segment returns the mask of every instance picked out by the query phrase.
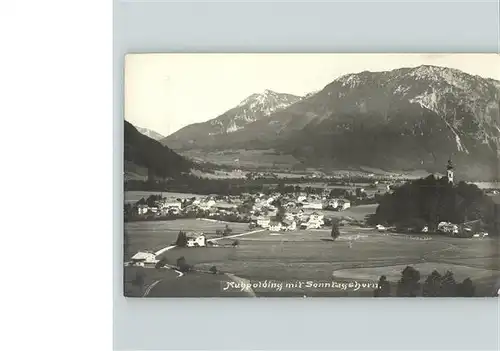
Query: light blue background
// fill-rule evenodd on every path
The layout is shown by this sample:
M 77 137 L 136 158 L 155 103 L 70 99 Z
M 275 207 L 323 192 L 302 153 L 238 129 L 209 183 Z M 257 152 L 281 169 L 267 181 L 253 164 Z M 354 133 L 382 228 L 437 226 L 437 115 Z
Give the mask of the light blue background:
M 444 299 L 410 300 L 338 299 L 125 299 L 122 294 L 122 191 L 123 89 L 122 85 L 123 55 L 129 52 L 499 52 L 499 22 L 498 1 L 440 2 L 377 2 L 373 1 L 329 2 L 179 2 L 115 1 L 114 136 L 115 157 L 114 164 L 115 177 L 114 282 L 114 326 L 115 348 L 132 350 L 193 349 L 235 349 L 410 350 L 499 350 L 499 304 L 497 299 L 458 300 Z

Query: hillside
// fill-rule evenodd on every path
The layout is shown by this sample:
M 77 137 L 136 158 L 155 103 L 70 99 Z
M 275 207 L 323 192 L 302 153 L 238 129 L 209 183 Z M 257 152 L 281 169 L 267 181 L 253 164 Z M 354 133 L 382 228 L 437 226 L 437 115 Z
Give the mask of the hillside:
M 499 113 L 500 81 L 470 75 L 455 69 L 426 65 L 413 68 L 405 68 L 381 72 L 364 72 L 345 75 L 335 80 L 316 93 L 309 95 L 284 109 L 275 112 L 266 118 L 261 118 L 230 134 L 218 138 L 209 145 L 204 146 L 205 150 L 216 149 L 223 150 L 240 148 L 249 149 L 274 149 L 294 156 L 312 167 L 319 166 L 338 168 L 367 166 L 388 170 L 407 170 L 420 169 L 432 172 L 440 172 L 448 158 L 452 157 L 457 166 L 457 176 L 472 179 L 500 179 L 500 120 Z
M 397 189 L 391 194 L 387 194 L 381 197 L 375 214 L 370 220 L 371 224 L 380 224 L 393 225 L 405 227 L 410 227 L 419 231 L 426 225 L 432 230 L 436 230 L 438 223 L 443 221 L 458 224 L 470 221 L 480 220 L 482 226 L 493 233 L 494 217 L 493 200 L 475 185 L 461 182 L 455 185 L 448 182 L 447 177 L 437 178 L 431 176 L 409 182 Z
M 185 127 L 162 140 L 162 144 L 166 145 L 174 149 L 199 148 L 211 147 L 218 144 L 221 139 L 231 140 L 231 135 L 236 132 L 245 129 L 248 124 L 265 119 L 273 113 L 281 110 L 300 100 L 300 97 L 289 94 L 277 93 L 270 90 L 266 90 L 262 93 L 254 94 L 248 97 L 235 107 L 231 109 L 219 116 L 206 122 L 194 124 Z
M 193 164 L 167 147 L 164 146 L 159 142 L 144 135 L 137 130 L 133 125 L 124 120 L 124 150 L 125 174 L 130 173 L 134 175 L 138 173 L 140 169 L 146 169 L 148 173 L 150 172 L 154 175 L 161 178 L 174 177 L 184 172 L 189 172 Z

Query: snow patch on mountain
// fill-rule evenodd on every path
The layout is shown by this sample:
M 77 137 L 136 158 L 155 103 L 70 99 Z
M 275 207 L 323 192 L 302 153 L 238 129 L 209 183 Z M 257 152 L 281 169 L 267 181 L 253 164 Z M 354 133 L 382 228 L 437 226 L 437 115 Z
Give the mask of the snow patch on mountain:
M 142 128 L 134 125 L 135 128 L 142 134 L 150 138 L 158 141 L 166 137 L 152 130 L 146 128 Z
M 410 104 L 411 103 L 416 103 L 420 105 L 422 107 L 435 112 L 440 113 L 438 106 L 438 98 L 436 93 L 434 90 L 431 92 L 425 92 L 424 94 L 418 95 L 413 98 L 409 99 Z

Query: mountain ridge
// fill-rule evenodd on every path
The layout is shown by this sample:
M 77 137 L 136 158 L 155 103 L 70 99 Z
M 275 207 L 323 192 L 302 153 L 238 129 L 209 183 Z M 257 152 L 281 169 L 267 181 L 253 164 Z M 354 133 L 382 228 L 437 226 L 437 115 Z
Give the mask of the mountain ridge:
M 140 133 L 152 139 L 159 141 L 165 138 L 163 135 L 151 129 L 141 127 L 134 124 L 132 124 Z
M 173 148 L 181 148 L 190 147 L 193 145 L 200 145 L 209 146 L 215 143 L 220 136 L 230 134 L 242 129 L 247 125 L 256 121 L 266 118 L 274 112 L 281 110 L 303 98 L 301 97 L 285 93 L 278 93 L 267 89 L 260 93 L 254 93 L 243 100 L 236 106 L 230 109 L 217 117 L 204 122 L 197 123 L 189 125 L 166 137 L 161 140 L 162 144 L 167 145 Z
M 210 144 L 202 145 L 194 143 L 187 147 L 209 150 L 237 149 L 275 149 L 292 155 L 313 166 L 329 166 L 336 167 L 365 165 L 381 168 L 424 168 L 436 172 L 449 157 L 455 158 L 463 171 L 471 176 L 486 172 L 493 177 L 498 177 L 500 152 L 500 118 L 499 113 L 500 81 L 468 74 L 456 69 L 430 65 L 423 65 L 415 67 L 404 67 L 389 71 L 350 73 L 337 78 L 317 92 L 306 96 L 264 118 L 258 119 L 231 133 L 220 135 Z

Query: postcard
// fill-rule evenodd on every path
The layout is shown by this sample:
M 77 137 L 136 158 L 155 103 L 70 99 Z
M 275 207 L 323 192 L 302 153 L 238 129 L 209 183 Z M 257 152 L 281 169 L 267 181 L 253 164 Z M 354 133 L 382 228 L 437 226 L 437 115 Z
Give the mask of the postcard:
M 498 297 L 500 278 L 499 243 L 500 223 L 500 57 L 496 54 L 130 54 L 125 57 L 124 90 L 124 296 L 133 297 Z

